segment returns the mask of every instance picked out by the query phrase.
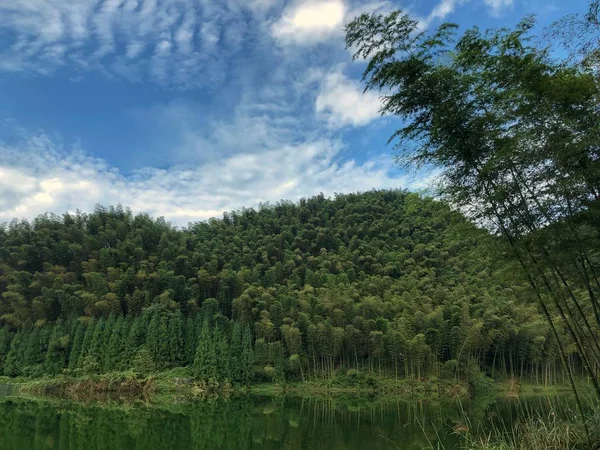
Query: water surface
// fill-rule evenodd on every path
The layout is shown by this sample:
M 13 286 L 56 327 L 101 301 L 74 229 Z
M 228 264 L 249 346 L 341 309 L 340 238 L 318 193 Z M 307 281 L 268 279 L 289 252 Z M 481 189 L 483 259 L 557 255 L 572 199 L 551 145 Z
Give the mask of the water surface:
M 86 404 L 53 399 L 36 400 L 14 397 L 0 398 L 0 449 L 7 450 L 57 449 L 62 450 L 106 450 L 225 449 L 230 450 L 253 449 L 318 450 L 403 449 L 443 448 L 450 449 L 459 447 L 460 435 L 455 431 L 465 425 L 465 408 L 472 422 L 501 419 L 506 425 L 512 423 L 528 401 L 516 403 L 500 399 L 466 405 L 453 403 L 411 402 L 376 399 L 318 399 L 247 397 L 236 399 L 159 404 L 109 402 Z M 552 408 L 552 401 L 536 399 L 530 403 L 533 409 Z

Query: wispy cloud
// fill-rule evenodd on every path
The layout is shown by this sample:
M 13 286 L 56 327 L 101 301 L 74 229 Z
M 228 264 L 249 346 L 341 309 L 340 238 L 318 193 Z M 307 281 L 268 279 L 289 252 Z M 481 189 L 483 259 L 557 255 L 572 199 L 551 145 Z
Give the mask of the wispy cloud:
M 31 218 L 49 211 L 61 213 L 78 209 L 90 212 L 97 203 L 106 205 L 119 203 L 131 207 L 134 212 L 146 211 L 154 215 L 164 216 L 175 224 L 185 225 L 189 222 L 219 216 L 223 211 L 256 206 L 261 202 L 288 199 L 294 200 L 322 192 L 328 196 L 337 192 L 350 192 L 381 188 L 406 187 L 420 188 L 427 173 L 411 177 L 390 174 L 390 160 L 367 161 L 361 165 L 352 160 L 341 161 L 343 147 L 338 141 L 320 140 L 254 153 L 242 153 L 194 167 L 174 167 L 167 169 L 145 168 L 127 176 L 101 159 L 91 158 L 79 149 L 65 149 L 42 133 L 22 140 L 14 145 L 0 144 L 0 221 L 8 221 L 14 218 Z
M 340 128 L 346 126 L 361 126 L 369 123 L 380 116 L 379 111 L 381 106 L 381 102 L 377 93 L 370 91 L 364 93 L 359 82 L 348 78 L 339 70 L 324 76 L 321 81 L 319 93 L 316 98 L 315 107 L 317 114 L 326 121 L 330 128 Z
M 28 71 L 46 75 L 65 65 L 83 71 L 100 69 L 110 74 L 131 79 L 134 73 L 139 80 L 147 80 L 170 85 L 198 85 L 218 78 L 211 72 L 222 73 L 225 61 L 231 61 L 242 52 L 244 40 L 249 37 L 245 14 L 262 13 L 270 4 L 264 0 L 251 2 L 240 0 L 217 2 L 209 0 L 81 0 L 75 1 L 49 0 L 29 0 L 12 2 L 0 2 L 0 34 L 6 37 L 4 46 L 0 46 L 0 71 Z M 221 64 L 208 64 L 218 54 Z M 219 50 L 214 47 L 214 42 L 220 42 Z
M 203 0 L 24 0 L 0 2 L 0 36 L 4 37 L 0 45 L 0 71 L 25 71 L 47 75 L 65 66 L 83 72 L 95 70 L 133 82 L 150 81 L 173 87 L 209 86 L 216 90 L 241 61 L 256 62 L 257 54 L 266 57 L 265 64 L 273 64 L 272 38 L 281 46 L 310 46 L 316 43 L 324 43 L 343 50 L 343 26 L 362 12 L 387 12 L 398 6 L 389 0 L 376 0 L 364 2 L 357 0 L 292 0 L 286 3 L 282 0 L 231 0 L 225 1 Z M 423 28 L 444 19 L 466 0 L 440 0 L 421 22 Z M 511 6 L 514 0 L 484 0 L 493 13 L 498 14 Z M 293 52 L 277 56 L 294 57 Z
M 504 14 L 508 11 L 511 10 L 514 5 L 514 0 L 485 0 L 485 3 L 488 7 L 492 16 L 500 16 Z
M 451 14 L 455 11 L 457 7 L 469 1 L 470 0 L 440 0 L 433 8 L 429 14 L 425 17 L 419 19 L 419 27 L 423 30 L 427 29 L 431 25 L 436 22 L 440 22 L 444 20 Z

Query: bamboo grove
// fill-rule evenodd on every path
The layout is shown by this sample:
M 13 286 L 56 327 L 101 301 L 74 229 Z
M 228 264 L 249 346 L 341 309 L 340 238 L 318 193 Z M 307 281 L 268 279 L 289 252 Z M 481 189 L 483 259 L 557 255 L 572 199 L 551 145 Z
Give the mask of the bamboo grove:
M 501 241 L 473 225 L 445 203 L 405 191 L 395 190 L 302 199 L 299 203 L 284 202 L 224 214 L 223 219 L 191 224 L 185 229 L 174 228 L 165 221 L 124 209 L 99 207 L 91 214 L 43 215 L 31 222 L 17 220 L 0 229 L 0 373 L 11 378 L 88 374 L 133 370 L 142 375 L 185 366 L 196 379 L 240 383 L 326 379 L 354 371 L 395 378 L 464 377 L 476 369 L 496 379 L 515 376 L 547 383 L 564 381 L 566 373 L 549 323 L 538 310 L 536 298 L 518 266 L 507 258 Z M 572 374 L 585 370 L 576 345 L 562 348 Z M 563 334 L 567 325 L 555 320 L 555 328 Z
M 556 58 L 547 42 L 541 47 L 532 35 L 535 19 L 526 18 L 514 28 L 483 31 L 473 27 L 457 37 L 457 25 L 445 23 L 432 33 L 418 33 L 418 23 L 399 10 L 386 16 L 363 14 L 347 26 L 347 45 L 357 50 L 355 57 L 369 60 L 364 76 L 367 89 L 385 90 L 381 113 L 400 115 L 407 124 L 390 138 L 397 139 L 401 159 L 409 164 L 434 165 L 442 171 L 440 189 L 444 198 L 474 221 L 502 238 L 511 249 L 512 257 L 526 277 L 552 333 L 574 389 L 575 385 L 568 358 L 575 351 L 596 394 L 600 399 L 600 233 L 600 109 L 600 86 L 596 64 L 597 46 L 577 46 L 587 54 L 564 62 Z M 598 3 L 594 2 L 586 20 L 590 28 L 597 30 Z

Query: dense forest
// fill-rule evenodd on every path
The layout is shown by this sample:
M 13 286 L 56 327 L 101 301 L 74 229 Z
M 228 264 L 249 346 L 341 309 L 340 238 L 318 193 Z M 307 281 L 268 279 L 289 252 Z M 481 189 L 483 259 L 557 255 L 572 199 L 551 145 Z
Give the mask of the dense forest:
M 67 374 L 92 374 L 129 370 L 143 374 L 185 366 L 197 380 L 227 380 L 242 384 L 261 381 L 306 380 L 367 373 L 396 378 L 459 377 L 478 369 L 494 378 L 520 376 L 543 382 L 557 381 L 563 373 L 554 338 L 519 271 L 502 257 L 503 247 L 497 239 L 475 226 L 443 202 L 404 191 L 395 190 L 312 198 L 223 214 L 223 218 L 193 224 L 178 230 L 162 218 L 156 219 L 118 207 L 98 208 L 91 214 L 44 215 L 31 222 L 16 220 L 0 229 L 0 373 L 9 377 Z M 575 349 L 571 349 L 571 363 L 576 365 Z

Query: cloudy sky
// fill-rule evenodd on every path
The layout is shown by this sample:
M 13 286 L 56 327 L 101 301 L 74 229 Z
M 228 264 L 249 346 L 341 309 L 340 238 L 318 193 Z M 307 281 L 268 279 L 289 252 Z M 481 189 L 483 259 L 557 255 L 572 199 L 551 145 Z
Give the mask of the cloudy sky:
M 221 215 L 223 211 L 256 206 L 261 202 L 372 189 L 397 187 L 426 188 L 432 173 L 405 174 L 392 165 L 393 148 L 384 144 L 399 122 L 378 116 L 379 100 L 374 93 L 363 94 L 359 80 L 365 63 L 351 61 L 351 55 L 344 47 L 343 26 L 360 12 L 385 11 L 401 8 L 420 20 L 424 27 L 433 27 L 447 19 L 460 24 L 463 29 L 476 24 L 483 28 L 514 25 L 525 14 L 536 13 L 541 27 L 568 13 L 584 11 L 587 0 L 408 0 L 404 1 L 305 0 L 0 0 L 0 223 L 16 218 L 32 218 L 44 212 L 91 211 L 95 204 L 129 206 L 135 212 L 146 211 L 180 225 Z

